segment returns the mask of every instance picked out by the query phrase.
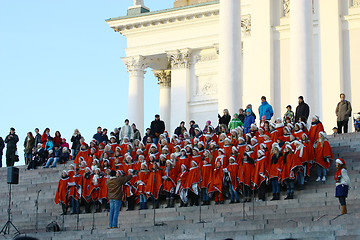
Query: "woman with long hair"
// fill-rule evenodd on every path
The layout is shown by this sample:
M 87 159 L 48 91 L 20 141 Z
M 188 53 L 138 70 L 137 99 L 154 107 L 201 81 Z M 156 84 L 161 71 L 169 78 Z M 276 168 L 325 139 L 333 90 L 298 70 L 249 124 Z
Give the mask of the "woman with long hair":
M 35 146 L 35 140 L 33 136 L 32 132 L 28 132 L 24 142 L 24 146 L 25 164 L 28 165 L 31 161 L 32 157 L 32 153 L 33 149 Z

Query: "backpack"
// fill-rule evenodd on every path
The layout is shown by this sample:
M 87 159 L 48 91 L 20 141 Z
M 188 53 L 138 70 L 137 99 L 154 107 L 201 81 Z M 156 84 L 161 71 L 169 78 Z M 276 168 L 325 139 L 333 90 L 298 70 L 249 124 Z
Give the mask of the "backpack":
M 60 228 L 56 221 L 53 221 L 47 225 L 46 228 L 46 232 L 59 232 L 60 230 Z

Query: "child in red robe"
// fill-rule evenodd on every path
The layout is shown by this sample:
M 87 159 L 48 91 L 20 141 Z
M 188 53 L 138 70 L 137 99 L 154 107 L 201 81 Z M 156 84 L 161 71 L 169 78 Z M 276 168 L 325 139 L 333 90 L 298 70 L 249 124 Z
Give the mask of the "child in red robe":
M 209 151 L 210 150 L 205 150 L 204 156 L 205 156 L 203 163 L 200 170 L 201 172 L 201 179 L 200 186 L 202 193 L 202 198 L 203 204 L 201 205 L 210 205 L 210 199 L 208 193 L 209 186 L 211 179 L 213 168 L 210 162 L 211 160 L 208 158 L 212 156 L 211 155 Z
M 175 190 L 176 184 L 175 186 L 177 174 L 177 169 L 175 168 L 172 160 L 166 160 L 166 166 L 164 172 L 164 176 L 162 177 L 164 181 L 164 185 L 163 189 L 166 194 L 166 201 L 167 205 L 166 208 L 174 207 L 174 196 Z
M 176 188 L 175 193 L 179 195 L 181 200 L 180 207 L 187 207 L 188 201 L 187 195 L 187 191 L 185 188 L 186 181 L 188 173 L 187 168 L 185 164 L 182 164 L 181 167 L 181 173 L 178 175 L 177 180 Z
M 159 208 L 159 196 L 163 185 L 162 180 L 163 172 L 159 167 L 159 163 L 155 162 L 152 163 L 152 167 L 146 186 L 146 193 L 151 196 L 153 205 L 153 208 Z
M 61 178 L 59 181 L 55 197 L 55 203 L 57 204 L 61 203 L 63 213 L 62 214 L 62 215 L 66 215 L 69 201 L 68 194 L 68 186 L 69 178 L 65 169 L 62 173 Z
M 213 171 L 213 172 L 210 185 L 209 188 L 209 193 L 214 193 L 215 197 L 215 204 L 223 204 L 224 202 L 223 194 L 222 193 L 223 189 L 223 185 L 224 173 L 221 161 L 216 161 L 216 167 Z
M 187 189 L 188 193 L 188 197 L 190 198 L 190 206 L 196 205 L 197 207 L 199 203 L 199 193 L 200 173 L 200 169 L 196 161 L 192 159 L 191 163 L 191 167 L 189 170 L 189 172 L 186 180 L 185 189 Z
M 330 162 L 333 158 L 333 155 L 331 147 L 328 141 L 327 141 L 325 132 L 320 132 L 318 135 L 318 139 L 316 143 L 315 150 L 315 161 L 317 165 L 317 177 L 316 181 L 318 182 L 321 180 L 324 182 L 326 181 L 326 172 L 327 170 L 330 166 Z M 321 179 L 321 174 L 323 176 Z

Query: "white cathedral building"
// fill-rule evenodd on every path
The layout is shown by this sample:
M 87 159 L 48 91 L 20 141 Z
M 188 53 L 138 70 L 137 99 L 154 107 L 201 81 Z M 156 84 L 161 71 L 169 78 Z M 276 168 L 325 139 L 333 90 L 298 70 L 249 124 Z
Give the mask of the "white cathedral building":
M 283 115 L 288 104 L 292 105 L 294 111 L 297 103 L 298 96 L 304 96 L 304 101 L 310 105 L 311 115 L 318 114 L 328 134 L 336 124 L 335 108 L 339 100 L 339 94 L 343 92 L 352 104 L 353 112 L 360 112 L 360 74 L 360 0 L 197 0 L 178 0 L 174 2 L 174 8 L 151 12 L 144 4 L 144 0 L 134 0 L 134 6 L 129 8 L 127 16 L 111 18 L 106 20 L 110 27 L 127 38 L 126 57 L 122 58 L 129 72 L 129 119 L 137 124 L 140 131 L 144 131 L 144 77 L 145 69 L 150 68 L 159 81 L 160 87 L 160 114 L 170 133 L 176 128 L 181 120 L 188 122 L 193 119 L 201 125 L 210 119 L 216 126 L 218 113 L 222 114 L 223 109 L 227 108 L 232 116 L 249 103 L 253 104 L 254 111 L 258 116 L 257 108 L 260 104 L 260 98 L 264 95 L 273 107 L 275 114 L 272 120 Z

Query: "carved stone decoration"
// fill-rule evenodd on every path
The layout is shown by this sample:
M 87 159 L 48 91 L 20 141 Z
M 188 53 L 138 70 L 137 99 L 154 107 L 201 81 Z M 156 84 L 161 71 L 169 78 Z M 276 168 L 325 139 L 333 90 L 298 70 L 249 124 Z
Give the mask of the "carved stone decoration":
M 289 17 L 290 15 L 290 0 L 282 0 L 283 12 L 283 17 Z
M 171 64 L 171 68 L 174 69 L 185 68 L 189 68 L 191 64 L 191 56 L 190 49 L 183 49 L 179 50 L 171 51 L 167 52 L 168 60 L 169 60 Z
M 217 89 L 216 85 L 211 76 L 206 76 L 198 76 L 196 77 L 197 81 L 197 87 L 196 89 L 195 96 L 203 96 L 214 95 L 217 93 Z
M 352 7 L 360 7 L 360 0 L 350 0 L 351 4 L 349 5 Z
M 123 58 L 123 61 L 127 68 L 127 72 L 129 72 L 129 75 L 132 76 L 143 75 L 147 72 L 145 70 L 147 66 L 146 65 L 145 57 L 141 56 L 138 56 L 134 57 L 129 57 Z
M 218 54 L 216 53 L 212 54 L 200 55 L 197 55 L 194 57 L 195 63 L 201 62 L 205 62 L 217 60 L 218 58 Z
M 158 79 L 158 83 L 160 86 L 161 87 L 171 87 L 171 70 L 153 70 L 154 76 Z
M 241 23 L 242 32 L 244 36 L 250 36 L 251 34 L 251 16 L 250 14 L 248 15 L 242 16 Z

